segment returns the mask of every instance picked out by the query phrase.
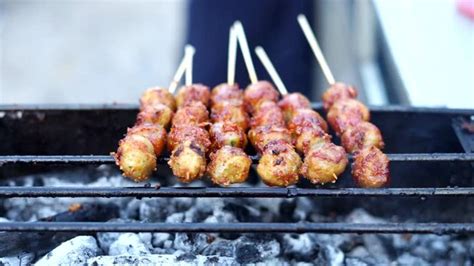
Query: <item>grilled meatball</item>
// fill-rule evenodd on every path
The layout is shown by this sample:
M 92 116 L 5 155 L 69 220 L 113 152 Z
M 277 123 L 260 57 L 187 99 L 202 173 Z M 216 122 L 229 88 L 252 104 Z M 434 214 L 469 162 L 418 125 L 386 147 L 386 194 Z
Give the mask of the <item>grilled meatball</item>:
M 284 113 L 284 117 L 286 122 L 290 121 L 291 119 L 294 115 L 295 111 L 303 109 L 311 109 L 311 104 L 310 102 L 303 94 L 299 93 L 292 93 L 285 95 L 282 100 L 281 99 L 278 105 Z
M 148 123 L 165 127 L 163 128 L 168 128 L 172 119 L 173 115 L 173 111 L 167 106 L 163 104 L 156 104 L 151 106 L 143 106 L 141 110 L 137 116 L 136 124 L 143 124 Z
M 352 127 L 350 127 L 342 134 L 341 139 L 342 144 L 348 153 L 353 153 L 366 148 L 373 146 L 382 149 L 384 146 L 384 144 L 380 130 L 374 125 L 372 123 L 363 121 Z
M 298 171 L 301 165 L 301 159 L 292 146 L 284 141 L 274 141 L 268 145 L 262 155 L 257 166 L 257 172 L 264 183 L 270 186 L 279 186 L 283 187 L 295 184 L 297 183 L 299 178 Z
M 228 84 L 228 83 L 224 83 L 219 85 L 212 89 L 211 94 L 211 106 L 225 102 L 230 102 L 235 105 L 239 105 L 243 104 L 243 90 L 241 90 L 237 84 L 231 85 Z
M 209 103 L 210 95 L 210 91 L 208 87 L 200 84 L 195 84 L 188 86 L 184 86 L 179 90 L 177 95 L 176 98 L 176 103 L 178 108 L 180 108 L 193 102 L 197 102 L 197 101 L 202 103 L 207 107 Z
M 248 134 L 249 140 L 256 150 L 257 152 L 262 153 L 265 148 L 269 143 L 273 141 L 280 140 L 285 142 L 291 144 L 292 140 L 289 132 L 286 128 L 282 127 L 270 126 L 262 126 L 249 130 Z
M 258 111 L 254 113 L 254 115 L 251 119 L 250 124 L 252 128 L 263 126 L 273 126 L 284 127 L 286 126 L 283 114 L 281 110 L 275 102 L 266 101 L 261 103 Z
M 172 122 L 173 126 L 186 125 L 190 125 L 205 126 L 209 121 L 208 116 L 209 118 L 209 113 L 206 107 L 200 102 L 193 102 L 183 107 L 178 109 L 173 118 Z
M 355 99 L 357 96 L 357 90 L 353 87 L 349 85 L 342 83 L 336 83 L 332 85 L 324 92 L 322 96 L 323 104 L 325 110 L 328 111 L 332 106 L 335 102 L 346 99 Z
M 305 154 L 314 146 L 319 144 L 331 142 L 331 136 L 326 133 L 320 128 L 307 128 L 297 135 L 293 135 L 293 142 L 296 149 L 300 154 Z
M 210 155 L 211 162 L 209 163 L 207 171 L 213 182 L 219 185 L 226 186 L 235 183 L 240 183 L 244 182 L 247 178 L 252 161 L 245 153 L 242 149 L 234 147 L 229 146 L 225 146 Z
M 315 111 L 311 109 L 298 109 L 293 112 L 293 116 L 288 122 L 288 129 L 293 133 L 297 134 L 301 134 L 302 131 L 307 128 L 321 128 L 324 132 L 328 132 L 328 126 L 324 118 Z
M 330 142 L 324 142 L 312 147 L 306 154 L 303 165 L 300 170 L 300 173 L 314 184 L 324 184 L 330 182 L 334 182 L 337 180 L 337 176 L 341 174 L 346 168 L 348 161 L 346 154 L 343 148 Z
M 138 182 L 146 180 L 156 168 L 156 158 L 153 145 L 148 139 L 141 135 L 137 134 L 132 134 L 119 141 L 119 147 L 116 154 L 113 154 L 117 165 L 123 173 L 123 175 L 130 178 L 136 182 Z
M 202 177 L 205 172 L 206 166 L 205 150 L 202 146 L 197 143 L 193 141 L 188 140 L 179 144 L 174 150 L 168 163 L 171 168 L 173 173 L 179 180 L 179 181 L 188 183 Z
M 327 115 L 327 119 L 329 123 L 336 133 L 336 134 L 341 135 L 348 127 L 352 127 L 363 121 L 368 121 L 370 118 L 370 114 L 368 108 L 363 104 L 359 101 L 354 99 L 347 99 L 345 100 L 337 101 L 330 109 Z
M 247 110 L 251 113 L 253 113 L 259 109 L 260 104 L 266 101 L 270 101 L 277 102 L 279 97 L 279 94 L 272 84 L 267 81 L 260 81 L 254 84 L 250 84 L 245 90 L 244 95 L 244 100 Z
M 212 106 L 211 113 L 211 120 L 213 123 L 220 122 L 235 124 L 245 130 L 249 127 L 249 118 L 248 114 L 243 106 L 238 104 L 235 102 L 220 102 L 222 103 L 217 103 Z
M 154 87 L 146 90 L 143 94 L 140 99 L 140 103 L 141 107 L 150 106 L 152 106 L 158 104 L 162 104 L 167 106 L 174 111 L 176 110 L 176 105 L 174 97 L 168 90 L 164 88 Z
M 209 133 L 204 129 L 200 127 L 191 125 L 180 125 L 178 126 L 173 126 L 170 131 L 168 135 L 168 142 L 167 140 L 168 151 L 173 151 L 180 144 L 186 141 L 191 141 L 195 142 L 204 147 L 206 153 L 209 147 L 210 147 L 211 143 L 209 139 Z
M 211 126 L 209 130 L 211 143 L 211 150 L 214 151 L 221 148 L 225 146 L 230 146 L 244 149 L 247 144 L 247 138 L 244 130 L 236 125 L 232 124 L 223 123 L 219 122 L 220 123 L 215 123 Z
M 354 158 L 354 162 L 352 166 L 352 173 L 354 180 L 360 187 L 367 188 L 379 188 L 388 185 L 390 180 L 389 169 L 389 160 L 387 156 L 377 148 L 372 146 L 361 150 L 355 154 Z
M 155 155 L 158 156 L 162 153 L 166 143 L 166 130 L 162 126 L 149 124 L 141 124 L 133 127 L 128 130 L 127 135 L 140 135 L 146 138 L 150 141 L 153 146 Z

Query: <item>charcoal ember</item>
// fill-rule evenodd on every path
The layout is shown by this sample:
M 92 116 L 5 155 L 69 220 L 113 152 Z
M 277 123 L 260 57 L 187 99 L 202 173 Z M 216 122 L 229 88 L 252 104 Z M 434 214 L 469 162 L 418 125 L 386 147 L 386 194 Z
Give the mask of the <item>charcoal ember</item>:
M 282 201 L 281 202 L 279 208 L 279 213 L 280 213 L 278 221 L 281 222 L 293 222 L 293 216 L 295 215 L 295 211 L 297 206 L 297 201 L 294 199 L 286 199 Z
M 361 259 L 358 258 L 346 257 L 344 261 L 344 265 L 347 266 L 369 266 L 373 264 L 370 264 Z
M 68 209 L 69 206 L 73 204 L 84 204 L 88 203 L 93 204 L 110 204 L 112 203 L 120 207 L 124 206 L 128 203 L 129 199 L 123 198 L 116 199 L 78 198 L 63 198 L 59 200 L 55 198 L 10 198 L 3 201 L 6 212 L 6 217 L 12 220 L 19 221 L 32 221 L 47 217 L 53 216 Z M 64 176 L 68 176 L 68 179 L 59 178 L 63 175 L 54 174 L 52 174 L 41 176 L 45 186 L 51 187 L 78 186 L 77 182 L 73 182 L 72 180 L 83 180 L 86 175 L 74 174 L 67 172 Z M 101 187 L 129 186 L 134 183 L 125 180 L 122 176 L 111 176 L 107 177 L 101 177 L 87 184 L 88 186 L 95 187 Z M 25 177 L 24 186 L 34 186 L 34 177 L 30 176 L 29 177 Z M 77 176 L 77 178 L 72 177 Z
M 195 255 L 193 260 L 185 261 L 177 259 L 183 254 L 157 254 L 153 255 L 145 255 L 141 256 L 133 255 L 107 256 L 101 256 L 90 258 L 87 262 L 88 265 L 218 265 L 231 266 L 235 265 L 234 259 L 229 257 L 209 256 Z
M 207 245 L 212 242 L 213 238 L 206 234 L 200 233 L 176 233 L 174 238 L 173 245 L 174 249 L 186 252 L 194 253 L 198 254 L 202 252 Z
M 376 217 L 373 216 L 363 209 L 358 208 L 358 209 L 353 210 L 346 218 L 346 222 L 353 223 L 384 223 L 387 222 L 383 219 Z
M 101 254 L 101 250 L 100 250 L 94 237 L 90 236 L 78 236 L 65 242 L 64 242 L 37 261 L 35 265 L 43 266 L 58 265 L 82 265 L 86 263 L 88 259 L 97 256 Z
M 261 215 L 260 211 L 250 205 L 246 205 L 240 204 L 237 202 L 229 201 L 227 201 L 223 204 L 225 204 L 222 209 L 218 209 L 224 212 L 226 212 L 231 213 L 235 220 L 236 221 L 228 221 L 231 222 L 260 222 L 260 215 Z M 215 208 L 214 215 L 215 217 L 216 215 L 216 210 Z
M 244 236 L 238 239 L 235 244 L 235 252 L 234 254 L 237 262 L 242 263 L 252 263 L 259 262 L 270 259 L 275 258 L 280 255 L 281 251 L 280 243 L 273 238 L 268 237 L 264 235 L 258 235 L 254 236 Z
M 100 232 L 96 234 L 96 237 L 100 247 L 104 252 L 109 253 L 109 249 L 112 244 L 112 243 L 116 242 L 123 233 L 115 232 Z M 140 239 L 147 247 L 147 248 L 151 248 L 152 246 L 151 241 L 152 237 L 151 233 L 138 233 L 138 235 Z M 107 222 L 131 223 L 138 222 L 138 221 L 127 219 L 123 219 L 119 218 L 117 219 L 112 219 Z
M 178 198 L 172 198 L 170 199 L 170 203 L 173 207 L 174 205 L 174 209 L 179 212 L 183 212 L 188 210 L 194 205 L 195 201 L 195 199 L 193 198 L 184 198 L 180 197 Z
M 257 246 L 251 243 L 238 243 L 235 248 L 235 257 L 237 262 L 240 263 L 244 264 L 251 263 L 256 263 L 262 261 L 262 259 L 259 250 Z
M 118 238 L 118 239 L 111 244 L 109 250 L 109 255 L 119 255 L 123 254 L 138 255 L 145 255 L 150 254 L 150 252 L 146 245 L 142 241 L 138 235 L 134 233 L 122 233 Z
M 180 223 L 184 222 L 185 217 L 184 213 L 174 213 L 167 217 L 166 218 L 165 222 L 168 223 Z
M 214 208 L 221 207 L 224 205 L 223 200 L 219 198 L 197 198 L 195 202 L 195 204 L 194 208 L 198 210 L 199 212 L 204 213 L 210 214 L 213 212 Z
M 15 256 L 5 257 L 0 257 L 0 265 L 5 266 L 22 266 L 31 265 L 35 257 L 34 254 L 30 253 L 23 253 Z
M 151 199 L 142 200 L 142 201 L 139 207 L 139 216 L 140 220 L 150 222 L 164 222 L 168 216 L 176 212 L 173 205 L 170 204 L 170 200 L 166 198 L 155 198 Z
M 312 261 L 317 258 L 319 251 L 319 244 L 315 242 L 313 238 L 311 238 L 309 234 L 285 234 L 282 238 L 282 244 L 283 252 L 289 259 L 293 259 L 297 261 L 303 261 L 308 262 Z
M 388 264 L 390 261 L 390 259 L 386 249 L 383 243 L 380 238 L 381 237 L 377 235 L 367 234 L 369 235 L 364 235 L 362 236 L 364 244 L 370 254 L 372 254 L 378 265 L 379 264 Z
M 422 266 L 426 266 L 433 265 L 429 263 L 421 258 L 420 257 L 414 256 L 411 254 L 406 252 L 399 256 L 396 262 L 398 265 L 405 266 L 413 265 Z
M 208 255 L 206 256 L 213 255 L 228 257 L 233 257 L 234 255 L 235 246 L 233 241 L 228 240 L 224 239 L 221 239 L 214 241 L 207 246 L 207 248 L 206 246 L 202 252 L 203 255 Z
M 160 233 L 153 233 L 152 236 L 152 242 L 151 240 L 153 247 L 156 247 L 161 248 L 165 247 L 165 243 L 168 241 L 172 240 L 172 234 L 168 233 L 164 233 L 158 232 Z
M 317 265 L 327 265 L 336 266 L 343 265 L 344 259 L 344 254 L 341 250 L 336 247 L 328 245 L 324 246 L 320 246 L 320 252 L 319 250 L 318 257 L 312 262 Z
M 190 263 L 196 260 L 197 258 L 197 256 L 191 253 L 184 253 L 176 257 L 177 262 L 178 261 L 181 261 Z

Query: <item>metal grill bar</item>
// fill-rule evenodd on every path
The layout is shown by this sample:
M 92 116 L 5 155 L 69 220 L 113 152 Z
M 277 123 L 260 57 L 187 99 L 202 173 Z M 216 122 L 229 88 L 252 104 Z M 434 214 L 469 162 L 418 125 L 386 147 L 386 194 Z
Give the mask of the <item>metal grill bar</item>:
M 0 187 L 0 198 L 19 197 L 102 197 L 110 198 L 111 197 L 257 197 L 262 198 L 283 197 L 287 198 L 304 197 L 382 197 L 386 196 L 401 197 L 474 197 L 474 188 L 390 188 L 374 189 L 352 188 L 327 189 L 297 188 L 270 188 L 240 187 L 221 188 L 219 187 L 165 187 L 161 188 L 145 187 L 125 187 L 123 188 L 99 187 Z
M 270 233 L 280 233 L 284 232 L 295 233 L 313 232 L 324 233 L 388 233 L 449 234 L 474 233 L 474 224 L 470 223 L 391 223 L 369 224 L 345 223 L 226 223 L 222 224 L 198 223 L 113 223 L 87 222 L 7 222 L 5 223 L 0 223 L 0 231 L 21 231 L 82 232 L 86 233 L 105 232 L 192 232 L 222 233 L 221 232 L 243 233 L 247 232 Z
M 4 155 L 0 157 L 0 165 L 13 164 L 64 164 L 73 165 L 96 164 L 114 164 L 114 159 L 108 155 L 18 155 L 6 156 Z M 432 162 L 455 161 L 474 161 L 474 154 L 458 153 L 420 153 L 416 154 L 387 154 L 391 162 L 414 162 L 427 161 Z M 159 163 L 164 163 L 168 161 L 169 157 L 161 157 L 158 159 Z M 250 157 L 254 162 L 258 161 L 259 157 L 257 154 Z

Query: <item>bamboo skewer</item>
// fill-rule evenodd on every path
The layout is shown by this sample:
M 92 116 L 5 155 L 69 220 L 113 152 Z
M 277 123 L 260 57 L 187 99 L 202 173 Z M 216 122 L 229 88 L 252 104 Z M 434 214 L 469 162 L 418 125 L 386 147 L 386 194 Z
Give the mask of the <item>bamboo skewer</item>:
M 315 35 L 311 28 L 309 23 L 306 17 L 301 13 L 297 18 L 297 19 L 310 46 L 318 62 L 329 85 L 334 85 L 335 81 L 334 77 L 322 52 Z
M 267 54 L 262 47 L 259 46 L 255 48 L 255 52 L 267 71 L 278 89 L 281 95 L 283 96 L 288 94 L 288 92 L 282 80 L 268 56 Z
M 254 84 L 258 82 L 257 76 L 256 73 L 251 56 L 250 50 L 248 44 L 244 30 L 242 25 L 240 21 L 236 21 L 233 26 L 236 31 L 238 41 L 242 52 L 249 76 L 251 83 Z
M 187 61 L 186 73 L 185 78 L 185 82 L 186 86 L 188 86 L 192 85 L 193 81 L 192 77 L 193 67 L 193 60 L 195 52 L 195 48 L 191 45 L 186 45 L 185 48 L 185 55 L 187 55 L 188 56 Z
M 228 48 L 228 55 L 227 76 L 227 81 L 228 85 L 234 85 L 235 81 L 235 67 L 236 63 L 237 45 L 237 34 L 235 28 L 232 26 L 230 29 L 229 41 Z
M 184 74 L 187 67 L 188 61 L 188 57 L 190 56 L 189 51 L 187 54 L 185 51 L 185 54 L 180 63 L 180 64 L 177 69 L 172 81 L 169 86 L 168 89 L 173 95 L 181 79 Z

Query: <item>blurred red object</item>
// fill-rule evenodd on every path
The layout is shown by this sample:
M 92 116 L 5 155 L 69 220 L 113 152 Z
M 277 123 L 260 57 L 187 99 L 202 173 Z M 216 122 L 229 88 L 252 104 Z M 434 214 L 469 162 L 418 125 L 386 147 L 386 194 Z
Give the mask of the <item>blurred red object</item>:
M 459 11 L 461 13 L 466 16 L 472 20 L 474 20 L 474 0 L 457 0 L 457 8 Z

